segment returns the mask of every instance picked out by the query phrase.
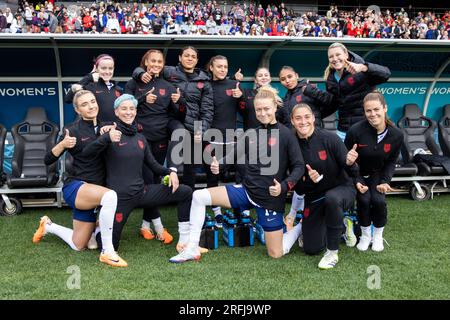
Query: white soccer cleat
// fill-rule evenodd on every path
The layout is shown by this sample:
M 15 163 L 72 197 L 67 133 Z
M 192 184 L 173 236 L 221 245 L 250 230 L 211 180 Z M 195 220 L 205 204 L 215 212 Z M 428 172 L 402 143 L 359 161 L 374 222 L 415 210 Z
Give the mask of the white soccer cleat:
M 360 238 L 359 243 L 357 245 L 357 249 L 361 251 L 366 251 L 368 249 L 371 242 L 371 238 L 367 236 L 363 235 Z
M 375 232 L 373 236 L 372 250 L 376 252 L 380 252 L 384 250 L 383 238 L 382 235 L 377 235 Z
M 197 249 L 189 248 L 189 247 L 183 250 L 177 255 L 169 259 L 169 262 L 174 263 L 182 263 L 190 261 L 199 261 L 201 257 L 200 251 L 197 247 Z
M 321 260 L 318 265 L 319 269 L 325 270 L 334 268 L 338 261 L 338 256 L 337 252 L 333 252 L 329 250 L 326 251 L 328 252 L 326 252 Z

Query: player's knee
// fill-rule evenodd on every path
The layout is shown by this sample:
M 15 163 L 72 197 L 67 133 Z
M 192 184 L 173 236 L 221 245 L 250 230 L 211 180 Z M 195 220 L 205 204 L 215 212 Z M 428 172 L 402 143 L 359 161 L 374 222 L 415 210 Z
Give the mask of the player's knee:
M 198 205 L 211 205 L 211 196 L 208 190 L 206 189 L 200 189 L 202 190 L 197 190 L 193 192 L 192 197 L 192 202 Z
M 113 190 L 109 190 L 102 196 L 101 203 L 102 206 L 109 204 L 117 204 L 117 198 L 118 200 L 117 193 Z

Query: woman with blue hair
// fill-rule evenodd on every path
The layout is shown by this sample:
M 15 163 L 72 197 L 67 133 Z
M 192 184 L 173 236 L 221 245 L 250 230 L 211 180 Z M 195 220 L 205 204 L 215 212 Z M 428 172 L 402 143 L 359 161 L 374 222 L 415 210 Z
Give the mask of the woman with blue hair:
M 189 221 L 189 214 L 192 195 L 192 190 L 187 186 L 179 184 L 177 173 L 175 168 L 168 169 L 162 166 L 155 160 L 145 136 L 138 132 L 135 120 L 137 112 L 138 101 L 132 95 L 124 94 L 115 100 L 114 107 L 117 120 L 110 129 L 108 134 L 104 134 L 84 150 L 87 156 L 102 153 L 106 161 L 106 183 L 107 187 L 115 190 L 118 196 L 118 201 L 113 230 L 113 245 L 117 251 L 123 228 L 132 210 L 136 208 L 149 208 L 172 203 L 178 203 L 178 215 L 179 225 Z M 145 184 L 143 177 L 143 168 L 144 162 L 155 174 L 163 176 L 168 175 L 168 185 L 160 184 Z M 180 238 L 190 236 L 180 231 Z

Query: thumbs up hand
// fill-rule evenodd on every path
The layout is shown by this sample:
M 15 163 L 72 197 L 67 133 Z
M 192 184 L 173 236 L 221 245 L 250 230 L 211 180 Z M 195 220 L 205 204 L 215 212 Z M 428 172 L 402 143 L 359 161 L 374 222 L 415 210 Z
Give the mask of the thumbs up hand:
M 62 139 L 62 144 L 65 149 L 69 149 L 73 148 L 76 144 L 77 138 L 75 137 L 71 137 L 68 129 L 65 129 L 65 136 L 63 140 Z
M 156 101 L 157 97 L 157 96 L 153 93 L 155 89 L 154 86 L 151 90 L 146 93 L 146 102 L 150 104 L 152 104 Z
M 236 88 L 234 89 L 232 89 L 232 94 L 234 98 L 240 98 L 243 94 L 239 87 L 239 82 L 236 83 Z
M 354 144 L 351 150 L 347 153 L 346 162 L 347 166 L 352 166 L 358 157 L 358 154 L 356 150 L 357 148 L 357 144 Z
M 117 127 L 117 125 L 114 121 L 114 124 L 110 130 L 109 133 L 111 141 L 112 142 L 120 142 L 122 133 L 118 130 L 116 129 Z
M 241 68 L 239 68 L 237 72 L 236 72 L 234 76 L 237 81 L 242 81 L 244 77 L 242 73 L 241 72 Z
M 323 175 L 320 175 L 316 170 L 312 169 L 310 165 L 308 164 L 307 163 L 306 167 L 308 171 L 308 174 L 310 178 L 314 183 L 318 183 L 319 182 L 323 179 Z
M 280 195 L 281 193 L 281 184 L 275 179 L 273 179 L 274 185 L 270 186 L 269 188 L 269 192 L 271 196 L 276 197 Z
M 219 163 L 216 157 L 214 156 L 213 156 L 210 168 L 212 173 L 215 175 L 218 175 L 220 172 L 220 168 Z
M 176 93 L 171 94 L 171 98 L 173 103 L 177 103 L 181 96 L 181 92 L 179 88 L 177 88 Z
M 150 73 L 146 72 L 144 73 L 143 73 L 141 77 L 141 81 L 146 84 L 151 81 L 152 77 Z

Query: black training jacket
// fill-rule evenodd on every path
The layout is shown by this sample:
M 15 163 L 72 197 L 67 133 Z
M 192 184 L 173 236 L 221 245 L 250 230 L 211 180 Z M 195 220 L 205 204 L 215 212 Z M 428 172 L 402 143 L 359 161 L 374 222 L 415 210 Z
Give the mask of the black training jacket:
M 167 81 L 160 77 L 152 77 L 152 80 L 146 84 L 140 81 L 133 79 L 129 80 L 125 87 L 125 92 L 134 96 L 138 100 L 137 117 L 138 126 L 142 126 L 142 132 L 148 141 L 154 142 L 168 139 L 168 132 L 167 125 L 170 119 L 174 117 L 175 113 L 178 112 L 178 105 L 172 102 L 171 95 L 176 92 L 175 87 Z M 157 98 L 153 104 L 146 103 L 146 99 L 147 93 L 154 88 L 153 94 L 157 96 Z
M 73 158 L 71 168 L 66 168 L 66 173 L 64 177 L 64 184 L 68 184 L 74 180 L 79 180 L 98 185 L 104 185 L 105 181 L 105 171 L 104 162 L 101 156 L 97 154 L 86 156 L 83 152 L 85 147 L 97 139 L 100 126 L 95 127 L 92 121 L 87 121 L 80 119 L 64 127 L 58 143 L 64 139 L 67 128 L 71 137 L 76 137 L 76 145 L 70 149 L 66 149 Z M 58 157 L 54 156 L 51 150 L 49 150 L 46 155 L 44 160 L 46 165 L 49 165 L 55 162 L 64 152 Z
M 353 125 L 347 133 L 345 140 L 345 145 L 349 150 L 356 144 L 358 145 L 356 150 L 358 153 L 358 157 L 356 161 L 359 167 L 359 175 L 364 176 L 372 175 L 376 173 L 380 174 L 380 184 L 385 183 L 390 183 L 395 169 L 395 165 L 399 155 L 403 141 L 403 133 L 397 128 L 389 125 L 386 136 L 377 144 L 377 131 L 366 119 L 356 124 Z M 364 183 L 361 176 L 355 182 Z
M 338 130 L 347 132 L 352 125 L 364 119 L 363 100 L 367 94 L 375 90 L 375 86 L 387 82 L 391 74 L 388 68 L 377 64 L 366 62 L 361 57 L 354 53 L 349 51 L 349 60 L 354 63 L 365 64 L 368 68 L 368 72 L 361 72 L 353 75 L 345 70 L 339 82 L 335 78 L 333 70 L 326 80 L 326 91 L 322 91 L 313 85 L 309 85 L 305 88 L 304 95 L 308 96 L 319 101 L 326 106 L 321 115 L 324 118 L 338 110 L 339 117 Z
M 357 165 L 349 167 L 346 164 L 347 149 L 339 137 L 334 133 L 328 132 L 320 128 L 315 128 L 313 133 L 308 139 L 302 139 L 297 136 L 297 140 L 301 150 L 304 159 L 305 165 L 307 164 L 319 173 L 323 175 L 323 179 L 319 183 L 314 183 L 310 178 L 306 167 L 303 178 L 301 178 L 295 187 L 296 194 L 306 194 L 307 198 L 315 199 L 321 197 L 327 191 L 340 185 L 352 185 L 353 181 L 348 175 L 357 176 Z
M 108 124 L 112 124 L 113 121 L 115 121 L 114 104 L 115 99 L 122 95 L 123 89 L 113 80 L 109 81 L 114 85 L 110 90 L 105 83 L 102 78 L 99 78 L 98 82 L 94 82 L 91 74 L 88 74 L 79 81 L 78 84 L 82 85 L 83 89 L 91 91 L 94 95 L 97 101 L 99 108 L 99 112 L 97 118 L 101 123 Z M 64 99 L 66 103 L 73 103 L 74 92 L 70 89 L 66 95 Z
M 170 66 L 165 66 L 163 70 L 163 77 L 177 88 L 181 89 L 181 97 L 179 103 L 179 110 L 183 115 L 183 122 L 185 126 L 191 133 L 195 133 L 194 122 L 197 121 L 202 121 L 202 126 L 201 130 L 203 133 L 210 128 L 213 118 L 214 110 L 213 99 L 213 95 L 209 77 L 207 73 L 197 68 L 195 69 L 193 74 L 189 74 L 185 72 L 180 64 L 176 67 Z M 145 70 L 139 67 L 134 70 L 132 78 L 139 81 Z
M 292 131 L 280 123 L 276 123 L 265 127 L 261 126 L 254 130 L 250 130 L 246 132 L 245 165 L 246 174 L 243 183 L 247 191 L 250 198 L 257 204 L 269 210 L 279 211 L 284 212 L 286 195 L 289 190 L 292 190 L 297 182 L 304 173 L 304 164 L 302 155 L 297 141 Z M 281 194 L 277 197 L 270 196 L 269 187 L 274 185 L 274 178 L 281 184 Z M 273 174 L 268 174 L 263 171 L 271 166 L 275 169 Z M 272 149 L 279 147 L 279 152 L 277 156 L 272 157 Z M 278 130 L 278 135 L 277 137 L 274 130 Z M 254 136 L 250 134 L 252 132 L 257 133 Z M 257 157 L 253 159 L 258 161 L 252 161 L 252 157 Z M 273 162 L 269 162 L 271 156 Z
M 85 154 L 90 156 L 103 153 L 106 164 L 106 186 L 116 191 L 118 195 L 119 200 L 129 200 L 141 195 L 144 191 L 144 182 L 142 169 L 145 162 L 155 174 L 162 176 L 169 174 L 170 170 L 160 165 L 155 159 L 152 154 L 146 138 L 141 134 L 137 132 L 136 125 L 127 125 L 116 118 L 117 128 L 122 134 L 120 142 L 112 143 L 110 139 L 109 133 L 104 134 L 93 143 L 89 144 L 84 150 Z

